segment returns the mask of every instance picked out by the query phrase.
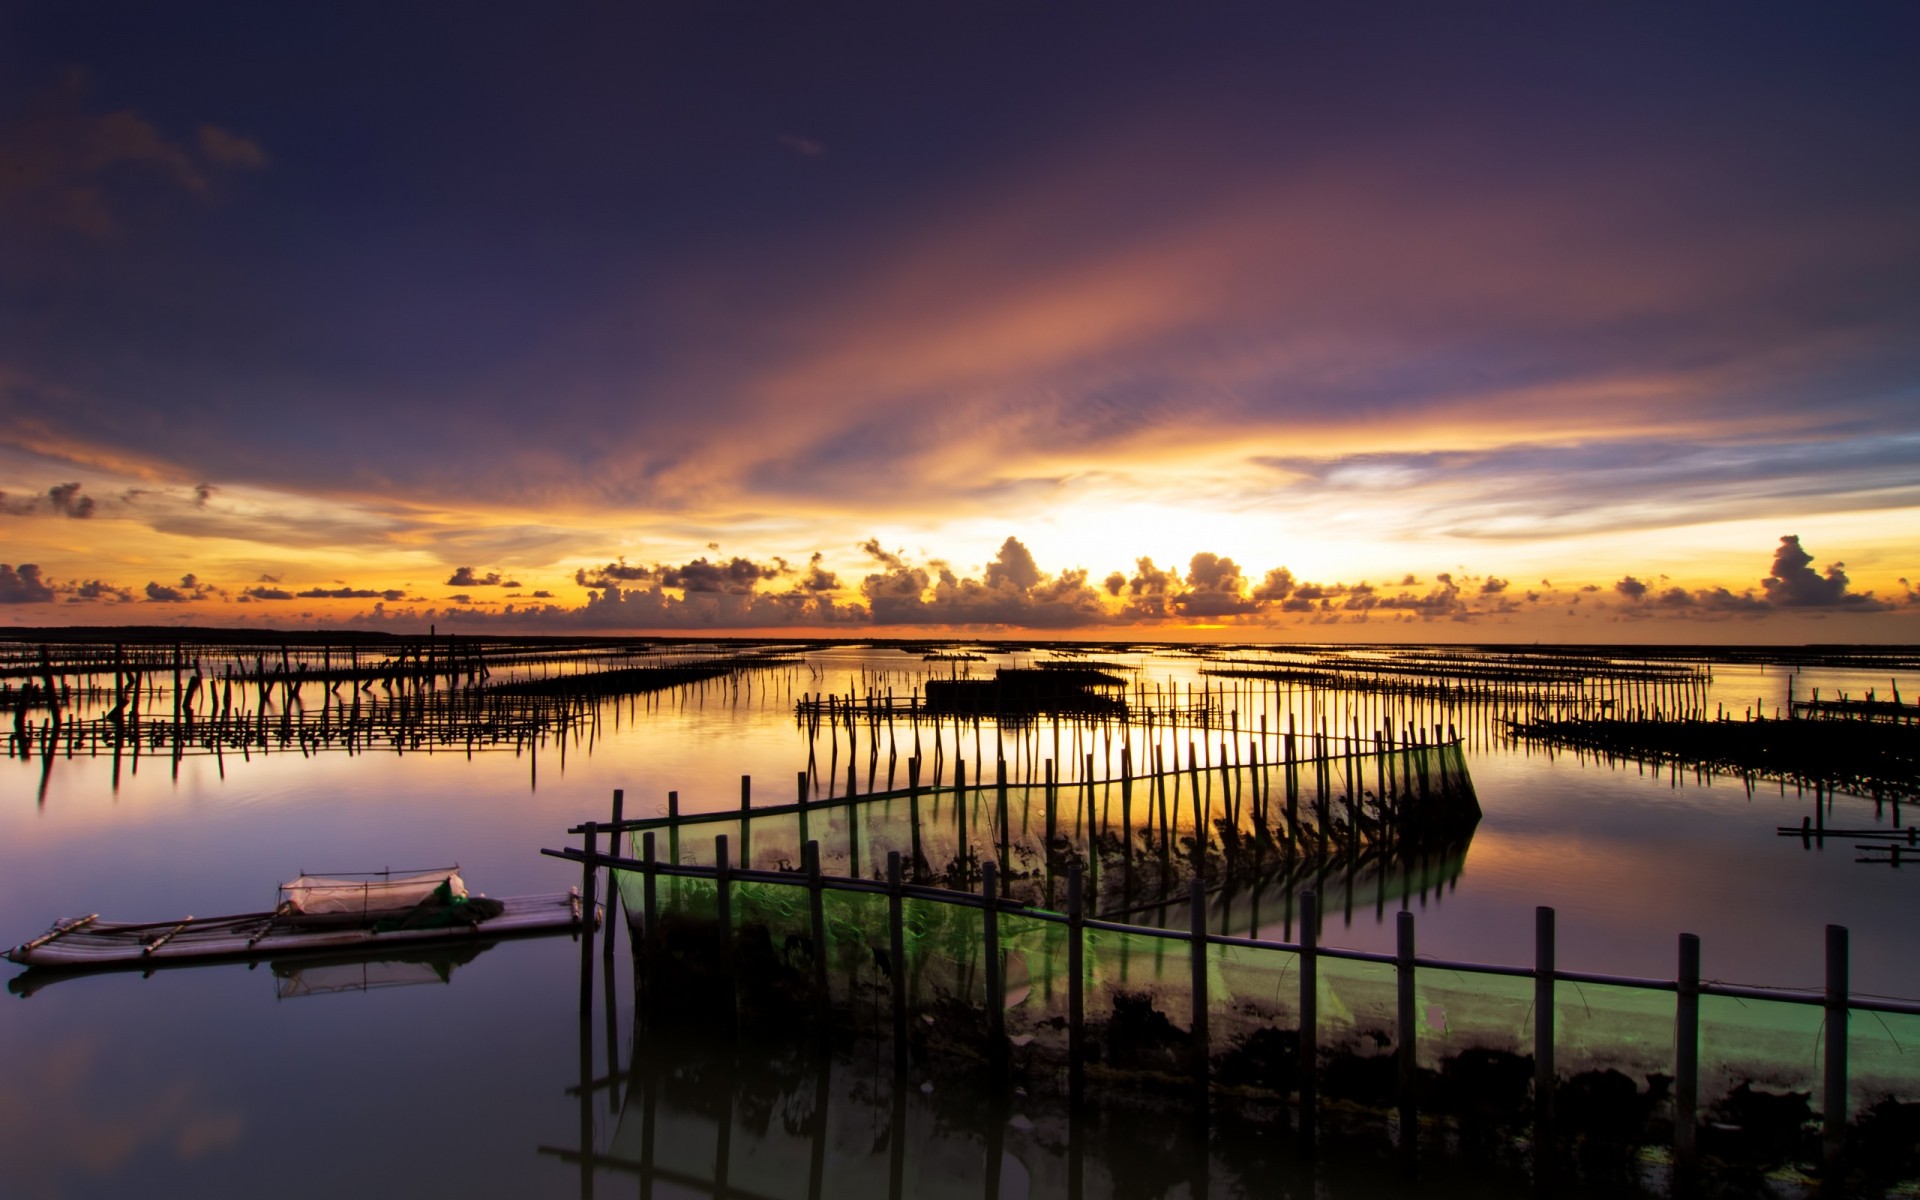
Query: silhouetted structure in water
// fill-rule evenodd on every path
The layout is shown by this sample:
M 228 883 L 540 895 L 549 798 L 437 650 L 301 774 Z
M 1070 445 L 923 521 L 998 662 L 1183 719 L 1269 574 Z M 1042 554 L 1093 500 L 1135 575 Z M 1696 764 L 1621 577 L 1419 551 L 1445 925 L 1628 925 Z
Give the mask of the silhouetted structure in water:
M 1040 669 L 1002 667 L 992 679 L 928 680 L 925 686 L 925 709 L 929 714 L 1015 716 L 1050 714 L 1093 717 L 1126 715 L 1127 701 L 1108 692 L 1124 691 L 1128 681 L 1102 671 L 1080 667 Z

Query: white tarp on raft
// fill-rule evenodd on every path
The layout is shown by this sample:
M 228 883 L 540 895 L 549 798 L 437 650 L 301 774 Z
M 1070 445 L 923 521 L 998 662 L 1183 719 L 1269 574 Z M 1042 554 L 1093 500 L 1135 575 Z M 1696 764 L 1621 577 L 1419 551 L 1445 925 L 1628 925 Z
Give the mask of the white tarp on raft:
M 401 875 L 380 874 L 358 879 L 303 875 L 292 881 L 280 885 L 280 899 L 294 914 L 306 916 L 338 916 L 371 915 L 408 910 L 425 899 L 444 883 L 449 885 L 452 898 L 462 898 L 468 894 L 456 867 Z

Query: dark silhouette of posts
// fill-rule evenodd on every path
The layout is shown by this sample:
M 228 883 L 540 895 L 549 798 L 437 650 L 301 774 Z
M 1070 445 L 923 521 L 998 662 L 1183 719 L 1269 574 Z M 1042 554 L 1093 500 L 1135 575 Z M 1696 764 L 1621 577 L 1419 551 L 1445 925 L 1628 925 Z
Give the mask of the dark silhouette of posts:
M 727 998 L 726 1015 L 729 1025 L 734 1019 L 737 999 L 732 960 L 733 927 L 731 895 L 731 869 L 727 836 L 722 834 L 715 837 L 714 852 L 714 876 L 716 888 L 716 916 L 719 969 L 724 979 Z
M 742 869 L 752 870 L 751 837 L 751 775 L 742 774 L 740 786 L 740 844 L 739 863 Z
M 1674 1156 L 1677 1171 L 1688 1172 L 1695 1166 L 1696 1149 L 1699 1061 L 1700 940 L 1695 934 L 1679 934 L 1676 1015 L 1674 1106 Z
M 1316 1139 L 1317 1107 L 1317 949 L 1319 914 L 1317 893 L 1308 889 L 1300 894 L 1299 985 L 1299 1043 L 1298 1058 L 1300 1113 L 1299 1135 L 1303 1150 L 1312 1152 Z
M 1544 1165 L 1550 1157 L 1555 1076 L 1555 912 L 1550 906 L 1538 906 L 1536 910 L 1536 952 L 1534 1010 L 1535 1036 L 1535 1106 L 1534 1149 L 1537 1163 Z
M 612 963 L 618 923 L 616 919 L 619 908 L 619 891 L 615 885 L 611 867 L 608 873 L 608 895 L 604 920 L 605 926 L 602 942 L 603 957 L 608 965 Z M 612 794 L 611 819 L 608 849 L 610 856 L 620 856 L 619 827 L 623 817 L 624 789 L 614 789 Z
M 1396 954 L 1398 1103 L 1400 1127 L 1400 1149 L 1404 1160 L 1410 1164 L 1416 1151 L 1418 1138 L 1418 1122 L 1416 1098 L 1417 1068 L 1417 1044 L 1415 966 L 1415 917 L 1411 911 L 1402 910 L 1397 915 L 1397 939 Z
M 1067 953 L 1068 988 L 1069 1092 L 1070 1102 L 1077 1106 L 1083 1098 L 1084 1082 L 1084 1048 L 1085 998 L 1083 869 L 1080 862 L 1072 862 L 1069 867 L 1067 887 L 1068 948 Z
M 1844 1156 L 1847 1128 L 1849 945 L 1849 933 L 1845 926 L 1827 925 L 1826 931 L 1825 1032 L 1823 1096 L 1823 1194 L 1838 1195 L 1844 1184 Z
M 597 846 L 598 826 L 588 823 L 583 834 L 584 846 L 582 892 L 581 983 L 579 1012 L 584 1015 L 591 1013 L 593 999 L 592 990 L 594 939 L 592 929 L 595 908 L 598 859 Z
M 636 984 L 639 994 L 635 1017 L 643 1024 L 651 1022 L 657 998 L 653 982 L 656 961 L 656 932 L 658 925 L 658 907 L 655 832 L 647 831 L 641 835 L 642 881 L 642 926 L 637 937 L 629 937 L 635 961 Z
M 1208 943 L 1206 891 L 1203 879 L 1197 873 L 1190 883 L 1190 962 L 1192 1075 L 1196 1098 L 1196 1117 L 1201 1124 L 1206 1122 L 1210 1061 L 1210 1041 L 1208 1019 Z
M 813 980 L 816 996 L 816 1003 L 823 1013 L 828 999 L 827 937 L 818 841 L 809 840 L 804 845 L 803 858 L 807 884 L 813 967 Z
M 985 976 L 985 1004 L 988 1021 L 989 1051 L 996 1064 L 1004 1060 L 1005 1045 L 1004 1022 L 1005 992 L 999 946 L 999 910 L 997 864 L 990 859 L 982 864 L 983 926 L 983 953 Z
M 907 1065 L 907 1004 L 906 981 L 907 964 L 905 951 L 903 874 L 901 857 L 899 851 L 889 851 L 887 860 L 889 947 L 888 973 L 891 990 L 895 1072 L 904 1071 Z

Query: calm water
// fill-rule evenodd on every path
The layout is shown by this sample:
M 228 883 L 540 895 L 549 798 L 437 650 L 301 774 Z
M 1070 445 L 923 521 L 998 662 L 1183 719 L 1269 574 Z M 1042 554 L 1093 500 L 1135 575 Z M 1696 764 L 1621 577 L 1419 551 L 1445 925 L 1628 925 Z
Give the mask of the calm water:
M 579 947 L 560 938 L 501 944 L 407 986 L 331 989 L 351 978 L 280 979 L 266 964 L 70 979 L 0 1005 L 0 1194 L 31 1196 L 205 1195 L 265 1188 L 280 1196 L 374 1194 L 581 1195 L 584 1172 L 565 1150 L 623 1154 L 643 1118 L 645 1086 L 578 1091 L 580 1079 L 651 1079 L 655 1128 L 718 1127 L 714 1103 L 775 1106 L 760 1152 L 803 1163 L 797 1191 L 802 1196 L 814 1156 L 846 1195 L 885 1185 L 888 1138 L 909 1137 L 918 1195 L 941 1179 L 974 1196 L 989 1161 L 1003 1162 L 1000 1196 L 1052 1192 L 1068 1144 L 1079 1147 L 1088 1194 L 1226 1194 L 1266 1153 L 1258 1129 L 1228 1137 L 1149 1187 L 1127 1161 L 1123 1115 L 1071 1139 L 1043 1112 L 999 1111 L 962 1091 L 909 1089 L 905 1111 L 850 1060 L 819 1069 L 728 1047 L 674 1047 L 706 1057 L 666 1069 L 633 1036 L 625 951 L 603 1006 L 584 1027 L 577 1016 Z M 885 649 L 811 652 L 802 665 L 603 707 L 597 727 L 536 752 L 230 755 L 122 762 L 82 758 L 0 764 L 0 942 L 24 941 L 57 918 L 93 912 L 129 921 L 269 908 L 276 883 L 299 872 L 461 864 L 471 887 L 497 895 L 559 890 L 578 882 L 577 871 L 536 851 L 565 843 L 567 825 L 606 814 L 612 789 L 625 788 L 629 814 L 660 810 L 671 788 L 689 811 L 735 806 L 743 773 L 767 801 L 788 801 L 810 747 L 791 710 L 801 693 L 911 687 L 956 668 Z M 1429 710 L 1404 715 L 1361 697 L 1362 729 L 1386 719 L 1460 724 L 1484 815 L 1456 881 L 1412 898 L 1423 955 L 1528 964 L 1536 904 L 1557 908 L 1563 968 L 1670 977 L 1679 931 L 1703 937 L 1705 974 L 1722 980 L 1816 988 L 1826 923 L 1851 927 L 1855 991 L 1920 997 L 1920 962 L 1911 954 L 1915 874 L 1855 864 L 1848 840 L 1811 852 L 1773 832 L 1811 810 L 1811 797 L 1515 749 L 1472 713 Z M 1347 717 L 1347 697 L 1274 691 L 1236 693 L 1241 721 Z M 1718 667 L 1710 703 L 1784 705 L 1787 681 L 1777 669 Z M 1388 949 L 1397 900 L 1330 917 L 1328 943 Z M 1285 1187 L 1296 1194 L 1370 1195 L 1377 1182 L 1333 1162 Z M 1104 653 L 1167 688 L 1198 682 L 1198 663 L 1185 657 Z M 1851 828 L 1893 822 L 1869 800 L 1839 797 L 1829 822 Z M 1802 673 L 1795 692 L 1885 689 L 1887 679 Z M 831 1138 L 787 1111 L 839 1093 Z M 635 1179 L 608 1168 L 585 1176 L 601 1195 L 637 1195 Z

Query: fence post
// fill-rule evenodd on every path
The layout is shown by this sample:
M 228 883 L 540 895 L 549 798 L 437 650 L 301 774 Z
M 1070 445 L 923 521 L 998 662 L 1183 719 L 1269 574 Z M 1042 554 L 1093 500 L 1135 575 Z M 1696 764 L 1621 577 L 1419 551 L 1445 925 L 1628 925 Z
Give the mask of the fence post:
M 681 861 L 679 815 L 679 796 L 677 790 L 670 790 L 667 795 L 668 838 L 667 861 L 677 866 Z M 680 897 L 681 889 L 679 876 L 670 876 L 669 889 L 671 901 L 677 905 Z
M 921 838 L 920 781 L 922 759 L 917 753 L 908 759 L 910 833 L 911 837 L 911 864 L 912 875 L 916 882 L 921 879 L 921 865 L 924 860 L 924 855 Z
M 1674 1155 L 1677 1169 L 1687 1171 L 1694 1165 L 1697 1132 L 1699 1023 L 1700 941 L 1695 934 L 1679 934 L 1675 1047 Z
M 589 822 L 583 834 L 584 849 L 582 893 L 582 934 L 580 1013 L 589 1014 L 592 1008 L 593 948 L 594 943 L 593 928 L 594 911 L 597 903 L 596 888 L 599 859 L 597 851 L 597 826 Z
M 1070 1102 L 1076 1104 L 1082 1099 L 1084 1082 L 1084 908 L 1082 864 L 1077 861 L 1070 864 L 1067 883 L 1068 946 L 1067 951 L 1068 988 L 1069 1084 Z
M 752 869 L 751 838 L 751 776 L 744 773 L 741 777 L 740 850 L 738 861 L 741 869 Z
M 1551 1137 L 1553 1097 L 1555 1078 L 1555 913 L 1552 907 L 1540 906 L 1536 908 L 1536 952 L 1534 1008 L 1535 1038 L 1535 1125 L 1534 1134 L 1536 1154 L 1542 1153 Z
M 1823 1193 L 1836 1196 L 1843 1180 L 1848 1104 L 1849 934 L 1845 926 L 1827 925 L 1826 930 L 1825 1054 L 1823 1093 Z
M 985 1006 L 988 1018 L 989 1049 L 994 1061 L 999 1062 L 1004 1054 L 1004 1009 L 1005 993 L 999 949 L 997 864 L 990 859 L 982 864 L 983 924 L 983 954 L 985 970 Z
M 1008 784 L 1005 758 L 1001 757 L 996 760 L 996 810 L 999 827 L 999 866 L 1003 874 L 1010 870 L 1010 841 Z
M 657 899 L 656 839 L 655 832 L 649 830 L 642 834 L 643 880 L 643 939 L 648 950 L 647 960 L 651 963 L 653 949 L 656 943 L 659 922 Z
M 1197 1099 L 1198 1115 L 1204 1124 L 1210 1068 L 1210 1040 L 1208 1022 L 1208 943 L 1206 891 L 1204 881 L 1196 874 L 1190 885 L 1190 950 L 1192 1070 Z
M 964 760 L 956 757 L 954 768 L 954 803 L 956 826 L 956 852 L 957 886 L 964 890 L 969 850 L 967 821 L 966 770 Z
M 1398 1091 L 1401 1151 L 1410 1160 L 1416 1151 L 1418 1139 L 1418 1120 L 1416 1096 L 1417 1070 L 1417 1039 L 1415 970 L 1415 914 L 1404 909 L 1397 914 L 1397 946 L 1396 950 Z
M 1300 1112 L 1300 1138 L 1304 1150 L 1310 1153 L 1314 1148 L 1317 1120 L 1317 943 L 1319 917 L 1318 896 L 1313 890 L 1301 892 L 1299 955 L 1300 976 L 1299 989 L 1299 1046 L 1298 1057 Z
M 817 1004 L 823 1011 L 828 1000 L 827 939 L 818 841 L 808 840 L 804 846 L 803 857 L 809 896 L 810 935 L 812 942 L 813 973 Z
M 615 884 L 613 868 L 608 866 L 608 892 L 604 916 L 603 957 L 609 965 L 613 957 L 618 923 L 616 919 L 620 906 L 620 892 Z M 608 851 L 610 857 L 620 857 L 620 836 L 619 826 L 623 819 L 624 789 L 614 789 L 612 794 L 611 817 Z
M 887 860 L 889 915 L 889 949 L 888 972 L 891 989 L 895 1071 L 904 1071 L 907 1065 L 907 1003 L 906 980 L 908 967 L 905 950 L 903 876 L 901 856 L 898 851 L 890 851 Z
M 714 849 L 716 896 L 716 918 L 719 940 L 719 969 L 724 979 L 727 998 L 727 1017 L 731 1022 L 737 1005 L 737 993 L 732 964 L 733 925 L 731 907 L 731 873 L 727 835 L 716 835 Z
M 805 771 L 797 772 L 797 801 L 799 836 L 804 846 L 810 840 L 808 807 L 809 809 L 808 782 L 808 775 Z

